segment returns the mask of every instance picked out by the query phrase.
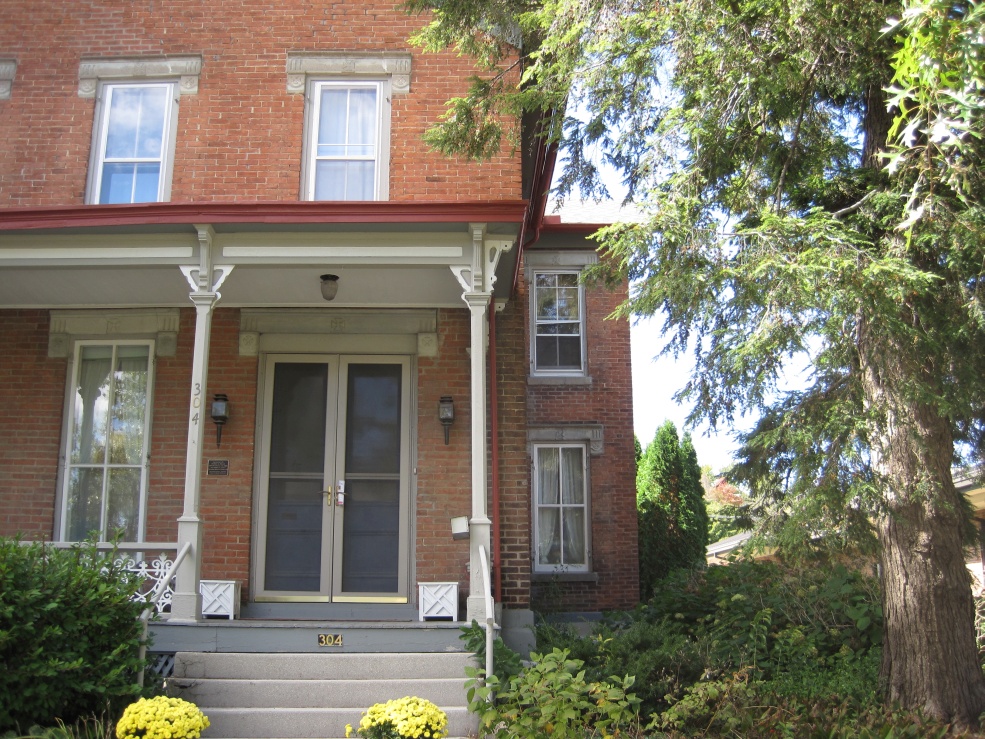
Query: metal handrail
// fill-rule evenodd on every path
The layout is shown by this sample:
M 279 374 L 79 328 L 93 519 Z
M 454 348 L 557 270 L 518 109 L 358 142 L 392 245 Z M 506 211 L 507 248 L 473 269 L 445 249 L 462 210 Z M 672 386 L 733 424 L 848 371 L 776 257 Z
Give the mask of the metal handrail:
M 150 617 L 154 611 L 158 602 L 168 587 L 172 578 L 178 567 L 191 548 L 191 542 L 186 542 L 177 553 L 173 563 L 166 574 L 160 580 L 148 598 L 147 605 L 139 617 L 142 624 L 142 637 L 138 655 L 141 663 L 145 660 Z M 138 675 L 138 684 L 143 688 L 145 673 L 143 665 Z
M 484 545 L 479 544 L 479 551 L 480 566 L 482 570 L 484 603 L 485 607 L 485 626 L 486 637 L 485 660 L 485 675 L 488 684 L 488 677 L 493 674 L 494 661 L 493 654 L 494 633 L 499 627 L 495 622 L 495 613 L 490 581 L 490 571 L 487 554 Z M 492 702 L 493 698 L 491 691 L 487 699 Z

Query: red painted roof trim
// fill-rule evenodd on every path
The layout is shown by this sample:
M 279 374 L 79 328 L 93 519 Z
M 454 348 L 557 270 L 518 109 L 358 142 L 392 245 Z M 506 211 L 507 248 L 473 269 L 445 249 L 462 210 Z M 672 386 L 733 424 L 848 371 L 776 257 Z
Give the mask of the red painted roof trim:
M 162 203 L 127 205 L 94 205 L 0 209 L 0 231 L 169 224 L 209 224 L 232 223 L 254 224 L 383 223 L 448 223 L 493 222 L 523 223 L 528 203 L 522 200 L 503 201 L 438 201 L 422 202 L 400 201 L 322 202 L 222 202 Z

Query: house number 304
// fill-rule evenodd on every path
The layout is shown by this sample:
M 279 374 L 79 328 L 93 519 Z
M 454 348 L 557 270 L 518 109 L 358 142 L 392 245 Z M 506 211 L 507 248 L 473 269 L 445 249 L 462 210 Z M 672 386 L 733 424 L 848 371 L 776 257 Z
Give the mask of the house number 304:
M 318 647 L 343 647 L 343 639 L 342 634 L 318 634 Z

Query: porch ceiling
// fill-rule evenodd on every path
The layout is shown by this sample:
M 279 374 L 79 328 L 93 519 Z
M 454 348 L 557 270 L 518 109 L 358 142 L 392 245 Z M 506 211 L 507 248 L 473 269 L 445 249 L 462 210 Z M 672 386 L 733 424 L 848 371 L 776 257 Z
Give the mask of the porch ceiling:
M 326 307 L 320 293 L 320 274 L 339 274 L 339 291 L 332 308 L 389 307 L 463 307 L 462 288 L 449 267 L 471 264 L 474 248 L 470 223 L 485 223 L 487 244 L 515 242 L 523 210 L 514 202 L 495 210 L 446 203 L 444 211 L 435 204 L 358 204 L 350 210 L 333 205 L 295 204 L 206 204 L 196 208 L 156 204 L 145 209 L 95 207 L 46 211 L 32 221 L 24 212 L 0 211 L 0 308 L 79 308 L 144 306 L 189 307 L 189 286 L 178 267 L 200 264 L 200 229 L 209 228 L 214 234 L 211 244 L 212 264 L 235 266 L 221 288 L 221 307 Z M 510 290 L 516 248 L 505 254 L 497 271 L 502 293 Z M 485 216 L 498 220 L 476 221 Z

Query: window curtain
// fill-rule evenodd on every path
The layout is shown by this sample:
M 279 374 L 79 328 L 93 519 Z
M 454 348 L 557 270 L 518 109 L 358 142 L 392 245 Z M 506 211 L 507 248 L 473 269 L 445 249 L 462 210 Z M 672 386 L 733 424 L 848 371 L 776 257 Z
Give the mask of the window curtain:
M 538 448 L 538 455 L 538 563 L 544 565 L 561 564 L 560 508 L 555 506 L 560 503 L 560 487 L 559 448 Z
M 537 549 L 538 565 L 583 566 L 587 564 L 586 509 L 583 448 L 578 447 L 551 447 L 537 449 L 538 529 Z
M 586 551 L 584 469 L 582 458 L 583 452 L 581 448 L 569 447 L 562 449 L 562 471 L 561 478 L 563 486 L 562 490 L 563 514 L 563 563 L 569 565 L 586 565 L 585 553 Z

